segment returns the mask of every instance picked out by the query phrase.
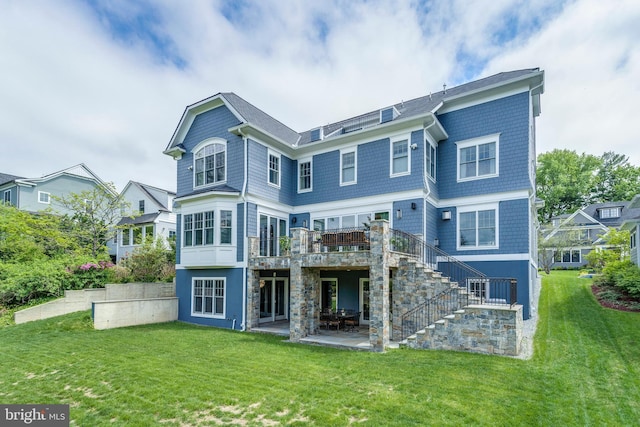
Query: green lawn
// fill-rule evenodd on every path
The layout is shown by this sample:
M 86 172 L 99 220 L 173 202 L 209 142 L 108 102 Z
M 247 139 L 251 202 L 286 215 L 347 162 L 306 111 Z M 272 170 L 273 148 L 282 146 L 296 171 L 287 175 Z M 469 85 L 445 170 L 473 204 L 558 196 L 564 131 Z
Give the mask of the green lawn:
M 637 425 L 640 418 L 640 313 L 623 313 L 600 308 L 589 291 L 590 280 L 576 278 L 576 272 L 556 272 L 544 280 L 540 304 L 540 316 L 533 359 L 526 361 L 502 357 L 439 351 L 393 350 L 383 354 L 349 351 L 286 343 L 279 337 L 235 332 L 175 323 L 102 331 L 93 331 L 88 313 L 80 313 L 43 321 L 0 328 L 0 403 L 70 403 L 72 424 L 84 426 L 215 425 L 222 423 L 241 425 L 490 425 L 519 426 L 523 425 L 576 426 L 595 425 Z

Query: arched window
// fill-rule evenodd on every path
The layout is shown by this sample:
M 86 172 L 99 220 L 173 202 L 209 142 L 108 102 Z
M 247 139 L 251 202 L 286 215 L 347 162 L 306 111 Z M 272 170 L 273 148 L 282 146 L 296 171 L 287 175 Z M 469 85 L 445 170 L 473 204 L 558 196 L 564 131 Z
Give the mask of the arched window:
M 194 153 L 194 169 L 195 173 L 194 182 L 194 186 L 196 187 L 220 183 L 226 181 L 226 144 L 223 142 L 216 142 L 205 145 Z

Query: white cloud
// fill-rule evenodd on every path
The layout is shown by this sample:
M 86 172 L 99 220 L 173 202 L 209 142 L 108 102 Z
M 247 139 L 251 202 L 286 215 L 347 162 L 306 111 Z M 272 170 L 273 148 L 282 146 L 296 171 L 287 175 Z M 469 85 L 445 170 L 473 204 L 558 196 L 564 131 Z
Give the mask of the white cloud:
M 162 153 L 187 105 L 219 92 L 232 91 L 298 131 L 422 95 L 496 72 L 539 66 L 545 70 L 547 79 L 538 136 L 540 152 L 559 147 L 602 154 L 606 149 L 630 155 L 635 164 L 640 164 L 640 151 L 634 139 L 638 132 L 633 116 L 638 97 L 638 8 L 633 1 L 616 3 L 581 0 L 562 8 L 553 0 L 529 2 L 496 1 L 470 2 L 466 1 L 414 3 L 385 0 L 372 1 L 294 2 L 270 1 L 240 3 L 194 1 L 187 4 L 172 1 L 143 3 L 121 2 L 106 3 L 128 20 L 153 7 L 153 19 L 146 21 L 167 51 L 160 56 L 145 32 L 116 37 L 108 31 L 110 21 L 103 15 L 100 19 L 87 5 L 72 1 L 8 1 L 0 14 L 0 66 L 4 71 L 0 84 L 0 140 L 5 149 L 0 157 L 0 172 L 33 177 L 83 162 L 104 179 L 122 188 L 129 178 L 169 189 L 175 188 L 175 163 Z M 234 16 L 230 22 L 221 11 Z

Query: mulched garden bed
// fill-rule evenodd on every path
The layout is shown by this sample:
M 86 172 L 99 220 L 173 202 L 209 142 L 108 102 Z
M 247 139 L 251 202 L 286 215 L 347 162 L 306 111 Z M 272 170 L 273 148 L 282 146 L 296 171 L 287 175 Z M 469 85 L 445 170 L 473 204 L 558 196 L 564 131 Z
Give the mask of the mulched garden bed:
M 640 312 L 640 300 L 635 299 L 615 288 L 608 286 L 601 286 L 593 284 L 591 288 L 594 295 L 602 307 L 623 311 L 636 312 Z

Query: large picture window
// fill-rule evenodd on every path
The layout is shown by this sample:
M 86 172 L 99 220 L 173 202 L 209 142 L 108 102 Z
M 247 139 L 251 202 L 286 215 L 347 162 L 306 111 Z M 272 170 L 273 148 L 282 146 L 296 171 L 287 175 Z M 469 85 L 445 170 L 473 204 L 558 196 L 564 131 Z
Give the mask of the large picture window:
M 195 315 L 215 317 L 220 317 L 224 318 L 225 314 L 225 298 L 226 284 L 224 278 L 212 279 L 194 279 L 192 293 L 193 297 L 192 306 L 192 314 Z
M 457 143 L 458 151 L 458 180 L 468 180 L 498 176 L 498 145 L 498 139 L 499 135 L 492 135 L 487 137 L 478 138 L 471 140 Z
M 220 142 L 214 142 L 204 146 L 194 153 L 194 187 L 216 184 L 226 181 L 226 143 Z
M 491 248 L 497 247 L 498 243 L 497 238 L 498 234 L 497 219 L 497 208 L 489 209 L 467 210 L 458 213 L 458 245 L 460 249 Z

